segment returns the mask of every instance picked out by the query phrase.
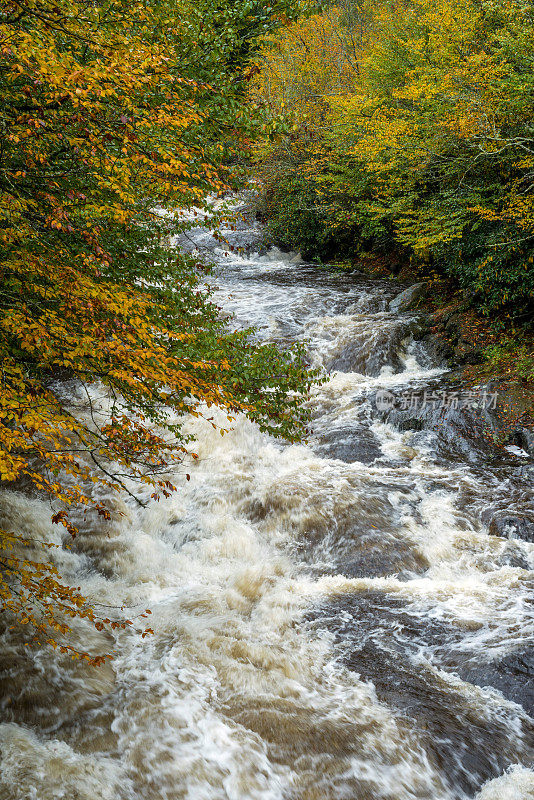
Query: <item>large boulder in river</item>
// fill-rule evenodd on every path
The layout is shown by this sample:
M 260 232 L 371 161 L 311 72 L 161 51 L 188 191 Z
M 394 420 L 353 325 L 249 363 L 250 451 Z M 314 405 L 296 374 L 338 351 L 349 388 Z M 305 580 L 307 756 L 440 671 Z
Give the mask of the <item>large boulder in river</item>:
M 534 457 L 534 428 L 521 427 L 516 429 L 513 434 L 514 439 L 516 444 L 532 457 Z
M 348 426 L 332 429 L 322 434 L 319 438 L 315 449 L 322 455 L 348 463 L 357 463 L 370 464 L 383 456 L 379 441 L 371 430 L 360 427 L 355 428 Z
M 461 678 L 481 687 L 493 687 L 502 693 L 505 698 L 522 706 L 530 716 L 534 716 L 534 653 L 531 648 L 516 651 L 505 655 L 497 655 L 493 660 L 488 653 L 486 664 L 467 661 L 458 671 Z
M 430 432 L 433 438 L 425 444 L 435 448 L 437 457 L 446 461 L 459 460 L 475 463 L 481 459 L 484 464 L 488 458 L 506 458 L 510 455 L 501 448 L 497 448 L 494 439 L 499 434 L 499 423 L 489 405 L 488 398 L 492 397 L 489 385 L 464 389 L 461 383 L 453 385 L 440 377 L 422 386 L 398 393 L 393 392 L 380 392 L 371 400 L 381 412 L 381 419 L 401 431 Z
M 489 532 L 491 535 L 514 539 L 521 539 L 529 542 L 534 543 L 534 515 L 518 512 L 497 511 L 491 518 L 489 522 Z
M 389 310 L 395 312 L 400 312 L 407 311 L 413 308 L 423 295 L 425 291 L 426 283 L 420 282 L 409 287 L 390 301 L 389 306 Z

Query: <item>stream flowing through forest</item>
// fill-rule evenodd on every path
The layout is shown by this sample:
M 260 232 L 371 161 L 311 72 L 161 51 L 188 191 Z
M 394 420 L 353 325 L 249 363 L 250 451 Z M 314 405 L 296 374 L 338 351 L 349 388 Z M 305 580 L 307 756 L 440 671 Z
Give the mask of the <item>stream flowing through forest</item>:
M 66 577 L 105 608 L 127 603 L 132 616 L 149 607 L 154 635 L 143 639 L 131 629 L 105 635 L 77 622 L 88 649 L 117 648 L 115 660 L 96 670 L 46 649 L 27 650 L 16 631 L 3 632 L 0 657 L 4 685 L 0 739 L 2 758 L 0 800 L 450 800 L 527 800 L 534 797 L 534 703 L 529 670 L 532 666 L 534 543 L 489 535 L 483 512 L 489 507 L 512 508 L 531 503 L 532 465 L 523 453 L 503 450 L 498 458 L 464 444 L 461 453 L 433 428 L 394 425 L 379 398 L 402 398 L 446 385 L 446 373 L 418 335 L 418 314 L 389 311 L 389 302 L 404 288 L 391 282 L 322 269 L 275 250 L 258 255 L 259 227 L 245 220 L 223 234 L 240 252 L 229 252 L 206 227 L 193 228 L 181 240 L 184 247 L 209 252 L 218 261 L 216 299 L 241 327 L 255 326 L 259 337 L 285 346 L 304 340 L 312 364 L 333 373 L 329 381 L 314 389 L 312 433 L 307 444 L 288 446 L 267 437 L 242 417 L 225 437 L 200 419 L 186 423 L 197 440 L 198 461 L 178 474 L 179 492 L 144 509 L 124 500 L 113 502 L 124 515 L 111 521 L 89 520 L 71 549 L 54 554 Z M 22 530 L 59 543 L 61 532 L 50 523 L 49 505 L 18 493 L 3 492 L 1 515 Z

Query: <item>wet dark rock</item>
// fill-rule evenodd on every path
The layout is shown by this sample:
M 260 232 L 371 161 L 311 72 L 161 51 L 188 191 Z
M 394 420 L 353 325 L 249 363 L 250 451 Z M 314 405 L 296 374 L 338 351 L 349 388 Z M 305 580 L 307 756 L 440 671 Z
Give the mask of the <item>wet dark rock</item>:
M 445 314 L 441 313 L 433 320 L 438 325 L 433 330 L 433 335 L 438 345 L 437 349 L 451 366 L 460 367 L 481 363 L 485 359 L 479 342 L 475 342 L 470 336 L 466 334 L 464 326 L 465 322 L 464 315 L 460 309 Z
M 390 542 L 390 546 L 384 549 L 383 543 L 369 540 L 358 547 L 357 551 L 353 556 L 349 555 L 345 556 L 342 561 L 336 569 L 336 574 L 341 574 L 350 578 L 378 577 L 392 575 L 407 579 L 417 574 L 421 575 L 427 570 L 429 565 L 422 556 L 415 551 L 406 543 L 399 539 Z
M 359 462 L 369 464 L 381 457 L 382 453 L 378 439 L 370 430 L 363 428 L 356 429 L 348 427 L 344 427 L 330 430 L 320 437 L 318 443 L 314 449 L 320 454 L 330 458 L 338 459 L 346 463 Z
M 429 351 L 433 356 L 433 365 L 448 366 L 450 369 L 456 362 L 454 346 L 443 336 L 436 336 L 433 331 L 429 331 L 425 336 L 423 340 Z
M 325 628 L 333 633 L 340 649 L 340 657 L 345 666 L 356 673 L 364 680 L 372 682 L 379 700 L 396 710 L 408 726 L 415 725 L 430 759 L 440 771 L 448 776 L 453 798 L 472 796 L 483 782 L 499 775 L 513 761 L 533 754 L 520 751 L 511 741 L 506 729 L 498 718 L 489 719 L 483 706 L 479 706 L 439 677 L 432 669 L 412 660 L 422 645 L 438 645 L 448 639 L 453 644 L 455 635 L 445 623 L 420 615 L 413 616 L 406 601 L 377 591 L 360 593 L 336 599 L 316 611 L 309 618 L 313 625 Z M 529 675 L 530 665 L 525 669 L 522 661 L 509 658 L 509 666 L 518 674 Z M 525 719 L 525 741 L 533 735 Z M 476 674 L 476 667 L 465 680 L 484 686 L 471 678 Z M 507 679 L 503 665 L 502 684 L 506 689 Z
M 517 546 L 512 543 L 499 555 L 496 561 L 497 566 L 508 566 L 525 570 L 530 570 L 531 568 L 529 560 L 523 552 Z
M 401 578 L 412 577 L 423 574 L 427 571 L 429 564 L 422 554 L 412 547 L 397 534 L 373 530 L 362 530 L 360 525 L 356 523 L 352 531 L 347 531 L 344 537 L 344 541 L 339 553 L 332 551 L 332 563 L 324 572 L 352 578 L 370 578 L 395 575 Z
M 410 430 L 415 431 L 419 431 L 423 430 L 424 426 L 423 420 L 414 417 L 410 417 L 410 418 L 400 421 L 398 425 L 398 429 L 402 431 L 408 431 Z
M 532 457 L 534 457 L 534 428 L 526 428 L 522 427 L 515 430 L 512 435 L 515 444 L 521 448 Z
M 528 542 L 534 543 L 534 515 L 529 515 L 525 513 L 512 513 L 504 511 L 498 511 L 489 519 L 489 531 L 490 535 L 511 539 L 521 539 Z M 482 518 L 484 522 L 484 514 Z
M 481 665 L 467 666 L 459 670 L 459 675 L 463 679 L 481 687 L 491 687 L 501 692 L 505 698 L 521 705 L 528 714 L 534 718 L 534 649 L 529 649 L 506 655 L 500 659 Z
M 500 430 L 500 422 L 490 408 L 492 394 L 489 387 L 465 388 L 449 384 L 441 379 L 422 388 L 393 397 L 392 406 L 383 412 L 383 419 L 401 430 L 431 430 L 435 435 L 438 454 L 445 458 L 461 459 L 475 462 L 483 458 L 494 457 L 507 458 L 495 443 Z
M 401 355 L 406 343 L 416 334 L 420 327 L 416 319 L 399 318 L 395 319 L 380 320 L 379 324 L 372 327 L 367 326 L 355 331 L 354 336 L 331 358 L 325 362 L 325 366 L 329 371 L 356 372 L 371 376 L 378 376 L 384 366 L 392 367 L 394 374 L 404 371 L 404 363 Z
M 413 309 L 424 294 L 426 288 L 426 284 L 422 282 L 410 286 L 390 301 L 389 308 L 390 311 L 399 313 Z
M 479 348 L 468 341 L 464 340 L 460 340 L 457 345 L 454 351 L 455 360 L 458 364 L 465 365 L 473 365 L 481 363 L 482 359 L 482 356 Z

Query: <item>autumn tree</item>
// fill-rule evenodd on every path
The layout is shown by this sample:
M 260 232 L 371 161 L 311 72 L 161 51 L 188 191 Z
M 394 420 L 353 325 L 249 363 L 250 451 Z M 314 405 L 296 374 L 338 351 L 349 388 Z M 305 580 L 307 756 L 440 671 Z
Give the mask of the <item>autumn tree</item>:
M 288 102 L 290 131 L 274 152 L 262 153 L 266 186 L 266 211 L 274 237 L 288 245 L 306 247 L 308 254 L 326 257 L 340 248 L 350 254 L 372 250 L 399 254 L 425 271 L 437 270 L 453 278 L 482 313 L 490 315 L 497 311 L 520 322 L 531 322 L 534 281 L 534 231 L 532 167 L 534 148 L 532 121 L 534 19 L 532 4 L 521 0 L 393 0 L 389 2 L 345 0 L 339 4 L 331 3 L 319 16 L 301 21 L 267 41 L 262 58 L 266 66 L 256 81 L 256 98 L 268 108 Z M 301 87 L 320 86 L 322 109 L 309 108 L 309 92 Z M 343 66 L 343 81 L 331 66 L 333 54 Z M 325 51 L 324 30 L 335 45 Z
M 292 4 L 278 1 L 270 7 L 248 0 L 215 3 L 165 0 L 157 3 L 7 0 L 0 7 L 0 273 L 0 344 L 2 360 L 0 403 L 0 480 L 51 498 L 54 522 L 77 536 L 68 508 L 84 506 L 109 517 L 107 504 L 94 500 L 93 485 L 130 493 L 133 480 L 149 485 L 153 500 L 176 489 L 168 473 L 192 451 L 181 421 L 191 416 L 211 416 L 210 407 L 224 408 L 231 422 L 236 413 L 247 413 L 263 430 L 293 441 L 301 436 L 307 419 L 299 399 L 311 383 L 298 348 L 289 354 L 253 342 L 248 332 L 229 332 L 201 279 L 206 265 L 173 251 L 167 243 L 182 228 L 177 210 L 201 203 L 208 192 L 220 193 L 232 185 L 231 158 L 247 144 L 259 122 L 243 108 L 244 85 L 257 38 L 294 13 Z M 65 584 L 46 556 L 47 545 L 8 529 L 1 531 L 0 602 L 10 618 L 28 625 L 34 637 L 97 663 L 103 656 L 80 652 L 66 640 L 69 617 L 86 616 L 98 626 L 125 623 L 102 621 L 76 589 Z M 69 401 L 68 380 L 87 401 L 82 411 Z M 91 386 L 96 383 L 106 397 L 106 409 L 95 408 Z

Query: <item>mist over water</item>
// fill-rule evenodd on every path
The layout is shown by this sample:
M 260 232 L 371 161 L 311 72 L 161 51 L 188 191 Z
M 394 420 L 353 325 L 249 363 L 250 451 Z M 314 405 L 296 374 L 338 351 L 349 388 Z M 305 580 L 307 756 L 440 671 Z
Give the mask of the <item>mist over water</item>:
M 143 640 L 132 630 L 103 634 L 77 622 L 86 649 L 117 650 L 116 660 L 97 670 L 45 650 L 27 650 L 16 631 L 3 631 L 0 654 L 3 679 L 0 800 L 395 800 L 527 800 L 534 797 L 534 697 L 527 663 L 534 636 L 534 544 L 489 536 L 480 514 L 492 503 L 530 504 L 533 477 L 518 455 L 460 457 L 429 430 L 399 430 L 377 410 L 375 396 L 380 388 L 396 393 L 427 387 L 447 378 L 418 339 L 418 317 L 388 312 L 388 303 L 403 287 L 323 270 L 275 250 L 258 256 L 259 229 L 244 221 L 224 234 L 243 253 L 231 253 L 204 228 L 192 229 L 178 245 L 208 250 L 218 263 L 216 299 L 240 326 L 256 325 L 259 337 L 282 344 L 305 340 L 311 363 L 334 373 L 312 396 L 313 432 L 307 444 L 286 446 L 269 438 L 243 417 L 224 438 L 201 420 L 188 421 L 200 458 L 173 497 L 143 509 L 125 500 L 112 500 L 123 514 L 110 522 L 87 520 L 72 550 L 54 554 L 66 578 L 104 608 L 127 604 L 130 618 L 150 607 L 154 635 Z M 2 492 L 0 516 L 31 535 L 60 543 L 61 535 L 45 503 L 11 492 Z

